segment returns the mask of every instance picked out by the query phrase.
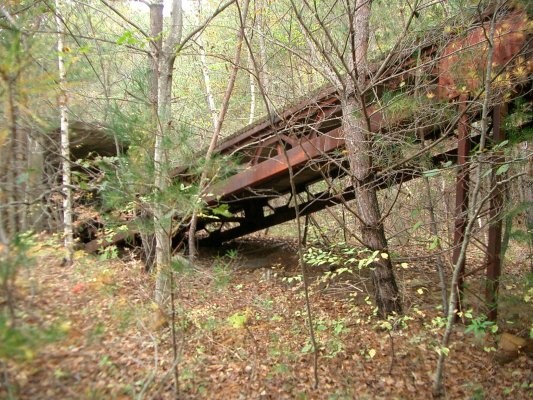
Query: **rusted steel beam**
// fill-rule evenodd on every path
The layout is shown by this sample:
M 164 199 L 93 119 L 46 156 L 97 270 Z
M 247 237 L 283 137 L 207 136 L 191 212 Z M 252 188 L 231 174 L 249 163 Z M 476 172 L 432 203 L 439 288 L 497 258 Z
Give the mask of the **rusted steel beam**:
M 458 263 L 465 234 L 469 201 L 468 197 L 469 187 L 469 168 L 468 164 L 470 148 L 470 131 L 471 129 L 466 112 L 467 102 L 467 98 L 464 94 L 459 97 L 459 112 L 461 116 L 458 127 L 458 143 L 457 160 L 456 193 L 455 220 L 453 251 L 453 263 L 454 267 Z M 466 259 L 466 254 L 461 263 L 458 267 L 460 268 L 459 278 L 457 288 L 452 288 L 452 290 L 458 290 L 459 294 L 458 299 L 458 308 L 461 312 L 463 308 L 464 274 Z
M 308 98 L 272 117 L 266 118 L 244 129 L 219 144 L 216 151 L 220 154 L 244 153 L 243 160 L 249 160 L 256 165 L 231 177 L 211 190 L 216 195 L 207 200 L 210 206 L 224 201 L 229 204 L 232 212 L 243 211 L 245 199 L 254 196 L 267 199 L 289 192 L 288 175 L 289 166 L 296 172 L 297 188 L 304 188 L 311 183 L 323 179 L 322 174 L 305 167 L 311 163 L 322 167 L 330 165 L 324 159 L 324 153 L 332 152 L 343 148 L 343 139 L 340 135 L 340 106 L 335 90 L 330 87 L 324 87 Z M 470 55 L 484 52 L 482 29 L 478 26 L 469 31 L 466 36 L 452 38 L 443 53 L 437 54 L 435 46 L 429 45 L 423 48 L 425 70 L 438 78 L 439 98 L 456 99 L 457 94 L 477 88 L 473 80 L 462 87 L 456 87 L 462 76 L 467 76 L 469 66 L 478 71 L 477 58 L 472 62 Z M 458 260 L 461 244 L 463 240 L 468 204 L 468 172 L 466 161 L 470 150 L 468 120 L 465 115 L 460 121 L 458 158 L 460 163 L 457 183 L 454 261 Z M 524 13 L 514 13 L 498 22 L 498 34 L 495 40 L 495 58 L 497 66 L 505 65 L 522 48 L 525 38 L 525 24 L 528 20 Z M 397 87 L 399 82 L 408 80 L 417 68 L 415 61 L 409 54 L 398 54 L 392 58 L 389 66 L 380 77 L 379 90 Z M 245 221 L 238 227 L 231 230 L 236 237 L 254 230 L 258 226 L 271 226 L 281 222 L 291 213 L 286 208 L 262 219 L 255 227 Z M 410 121 L 385 121 L 381 112 L 374 112 L 371 118 L 372 131 L 384 134 Z M 284 152 L 282 142 L 292 143 L 282 138 L 286 134 L 297 140 L 298 144 Z M 393 173 L 410 179 L 417 175 L 407 168 L 408 171 L 397 171 Z M 466 96 L 461 100 L 462 114 L 466 107 Z M 335 143 L 321 143 L 321 139 L 331 140 L 332 135 Z M 341 172 L 341 166 L 335 166 L 332 173 Z M 462 274 L 458 286 L 462 290 L 464 280 Z M 432 139 L 439 135 L 436 125 L 429 133 L 438 133 Z M 261 160 L 271 154 L 276 154 L 272 159 Z M 461 269 L 464 274 L 464 261 Z M 263 193 L 269 191 L 269 196 Z
M 211 232 L 210 237 L 200 240 L 204 244 L 225 242 L 275 225 L 290 221 L 296 217 L 296 212 L 295 207 L 283 206 L 272 209 L 274 213 L 259 220 L 249 221 L 246 218 L 237 220 L 228 217 L 227 222 L 240 222 L 240 225 L 221 232 Z M 353 187 L 349 186 L 340 194 L 333 195 L 328 191 L 324 191 L 314 195 L 307 201 L 299 204 L 300 216 L 306 216 L 322 210 L 354 199 L 354 192 Z M 422 176 L 422 170 L 418 168 L 405 168 L 387 176 L 380 175 L 377 171 L 375 181 L 371 183 L 379 189 L 383 189 L 387 187 Z M 453 161 L 457 159 L 457 149 L 452 149 L 448 151 L 432 157 L 432 165 L 437 166 L 449 160 Z M 472 138 L 472 143 L 477 143 L 479 139 L 479 135 Z M 231 203 L 235 209 L 246 208 L 233 203 Z M 258 202 L 265 200 L 260 198 L 254 201 Z M 302 192 L 306 190 L 303 187 Z M 222 221 L 226 222 L 223 218 Z
M 501 174 L 498 174 L 498 168 L 506 161 L 502 151 L 498 150 L 493 155 L 492 160 L 491 189 L 490 208 L 489 212 L 490 222 L 488 235 L 487 258 L 486 283 L 485 295 L 486 303 L 488 307 L 488 317 L 490 321 L 497 321 L 498 296 L 499 282 L 501 271 L 501 264 L 502 220 L 501 215 L 503 208 L 503 187 L 499 183 L 501 180 Z M 505 138 L 505 134 L 501 128 L 502 120 L 502 116 L 505 115 L 505 107 L 500 105 L 495 106 L 492 114 L 493 128 L 493 140 L 495 144 L 501 143 Z
M 280 115 L 276 115 L 271 118 L 266 117 L 262 120 L 244 128 L 220 143 L 215 152 L 222 154 L 226 154 L 249 143 L 272 135 L 283 128 L 289 120 L 293 123 L 300 123 L 307 120 L 313 120 L 314 116 L 324 108 L 331 108 L 336 109 L 339 102 L 337 98 L 336 91 L 333 87 L 328 86 L 321 89 L 313 96 L 283 110 Z
M 450 38 L 449 43 L 441 54 L 437 52 L 438 48 L 432 43 L 421 44 L 424 63 L 427 74 L 434 74 L 438 81 L 439 98 L 455 98 L 463 87 L 467 90 L 473 91 L 478 88 L 476 76 L 469 72 L 483 70 L 484 53 L 486 50 L 485 29 L 477 24 L 465 36 L 461 35 L 456 38 Z M 335 129 L 340 122 L 331 120 L 340 113 L 340 106 L 335 89 L 330 86 L 324 86 L 311 95 L 275 115 L 266 117 L 245 127 L 228 138 L 220 142 L 215 151 L 219 154 L 231 154 L 288 128 L 288 127 L 307 124 L 311 121 L 318 124 L 318 130 L 323 132 L 322 125 L 327 123 L 328 129 Z M 504 66 L 522 49 L 526 41 L 529 20 L 525 12 L 516 10 L 497 22 L 497 34 L 495 38 L 494 59 L 497 66 Z M 399 82 L 407 80 L 418 67 L 410 52 L 400 53 L 390 57 L 390 64 L 381 75 L 379 81 L 380 90 L 386 88 L 397 88 Z M 172 177 L 187 175 L 187 166 L 178 167 L 171 173 Z M 370 66 L 371 76 L 381 67 L 381 60 Z M 463 81 L 465 77 L 469 77 L 465 85 L 457 83 Z M 521 65 L 530 71 L 528 64 Z
M 237 174 L 232 176 L 213 189 L 214 196 L 206 201 L 209 204 L 222 201 L 226 199 L 248 187 L 258 188 L 265 182 L 288 174 L 289 164 L 293 169 L 297 169 L 310 160 L 321 156 L 334 150 L 344 146 L 344 140 L 341 129 L 335 129 L 327 134 L 308 140 L 303 140 L 300 145 L 294 147 L 286 151 L 286 155 L 282 154 L 262 162 Z
M 487 21 L 484 26 L 477 25 L 465 36 L 461 35 L 456 38 L 452 39 L 441 54 L 437 54 L 437 47 L 432 44 L 423 45 L 422 53 L 425 59 L 434 58 L 439 68 L 435 71 L 439 81 L 438 89 L 439 95 L 442 99 L 456 98 L 460 94 L 461 86 L 457 81 L 463 81 L 467 76 L 466 89 L 473 92 L 478 88 L 479 77 L 471 74 L 472 71 L 483 71 L 486 48 L 486 40 L 485 35 Z M 325 86 L 309 97 L 284 110 L 271 118 L 267 117 L 262 120 L 244 128 L 219 144 L 216 151 L 225 154 L 248 143 L 273 134 L 288 124 L 297 124 L 308 121 L 316 121 L 327 119 L 329 115 L 339 111 L 339 102 L 335 89 L 330 86 Z M 527 28 L 529 20 L 525 12 L 517 10 L 498 21 L 494 45 L 494 63 L 498 66 L 503 66 L 521 50 L 526 40 Z M 404 74 L 412 74 L 417 62 L 408 51 L 404 54 L 400 53 L 390 58 L 396 61 L 390 65 L 390 74 L 385 73 L 381 75 L 381 87 L 397 87 L 397 84 L 405 79 Z M 381 66 L 381 62 L 376 62 L 370 66 L 370 78 Z M 430 62 L 426 63 L 429 70 L 433 68 Z M 325 118 L 320 115 L 325 108 Z
M 263 148 L 259 146 L 251 162 L 251 165 L 243 171 L 232 176 L 220 183 L 210 190 L 214 195 L 206 200 L 209 205 L 222 201 L 226 201 L 240 193 L 246 197 L 249 193 L 247 188 L 260 189 L 269 186 L 272 182 L 289 178 L 289 166 L 296 172 L 310 162 L 319 162 L 325 155 L 334 151 L 344 149 L 344 138 L 339 122 L 337 128 L 316 136 L 310 135 L 301 136 L 297 140 L 291 139 L 293 147 L 283 152 L 276 151 L 277 155 L 262 161 L 258 159 Z M 371 115 L 370 119 L 372 132 L 378 132 L 383 129 L 385 118 L 382 112 L 370 108 Z M 283 142 L 287 135 L 279 135 L 277 141 L 270 138 L 262 142 L 260 146 Z M 403 116 L 392 122 L 400 124 Z

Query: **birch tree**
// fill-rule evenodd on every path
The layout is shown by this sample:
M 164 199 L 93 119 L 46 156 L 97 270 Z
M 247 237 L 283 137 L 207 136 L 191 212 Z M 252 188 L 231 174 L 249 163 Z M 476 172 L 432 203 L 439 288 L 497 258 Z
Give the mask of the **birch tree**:
M 169 298 L 170 282 L 171 253 L 172 219 L 175 212 L 172 208 L 172 204 L 166 205 L 162 198 L 170 183 L 168 153 L 168 149 L 165 142 L 175 127 L 171 113 L 173 74 L 175 60 L 180 51 L 189 40 L 194 37 L 215 17 L 236 1 L 230 0 L 222 4 L 201 24 L 183 37 L 183 8 L 181 0 L 172 0 L 170 14 L 169 24 L 166 34 L 163 25 L 163 11 L 164 5 L 162 0 L 153 0 L 149 3 L 150 11 L 151 30 L 150 35 L 151 53 L 152 117 L 152 125 L 151 129 L 154 137 L 154 188 L 155 194 L 153 204 L 154 228 L 156 247 L 155 255 L 156 263 L 156 279 L 155 302 L 163 307 Z M 155 87 L 157 87 L 157 97 L 156 97 Z
M 163 0 L 155 0 L 150 3 L 151 36 L 156 42 L 152 42 L 152 82 L 154 93 L 157 86 L 157 98 L 151 108 L 152 116 L 152 127 L 154 138 L 154 189 L 156 193 L 155 200 L 153 204 L 154 224 L 156 243 L 156 279 L 155 300 L 157 304 L 164 305 L 168 298 L 170 285 L 169 276 L 171 260 L 170 238 L 171 232 L 171 217 L 160 196 L 165 192 L 169 185 L 168 160 L 168 153 L 164 141 L 172 128 L 171 104 L 172 92 L 173 70 L 179 44 L 182 38 L 183 20 L 182 0 L 172 0 L 170 22 L 167 36 L 163 39 Z
M 61 4 L 60 0 L 55 0 L 55 18 L 57 29 L 57 55 L 59 78 L 59 96 L 58 100 L 60 115 L 60 138 L 62 177 L 63 213 L 63 225 L 64 243 L 67 263 L 72 263 L 73 249 L 72 207 L 71 171 L 70 158 L 69 127 L 68 109 L 67 88 L 67 79 L 64 56 L 65 48 L 65 30 L 63 18 L 61 16 Z

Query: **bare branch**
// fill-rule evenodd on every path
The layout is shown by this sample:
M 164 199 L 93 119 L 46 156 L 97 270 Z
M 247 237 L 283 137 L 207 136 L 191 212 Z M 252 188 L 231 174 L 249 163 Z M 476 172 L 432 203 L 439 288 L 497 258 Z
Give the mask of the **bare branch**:
M 130 25 L 139 31 L 145 38 L 150 39 L 150 35 L 143 30 L 139 25 L 132 21 L 128 18 L 121 12 L 108 2 L 109 1 L 103 0 L 99 0 L 116 14 L 123 20 Z

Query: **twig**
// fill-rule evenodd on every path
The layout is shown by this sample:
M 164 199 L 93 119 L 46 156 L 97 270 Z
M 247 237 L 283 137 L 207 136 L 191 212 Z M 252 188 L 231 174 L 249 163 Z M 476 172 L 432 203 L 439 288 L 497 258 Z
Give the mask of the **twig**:
M 388 335 L 390 339 L 391 349 L 391 358 L 388 373 L 390 376 L 392 373 L 392 371 L 395 359 L 395 355 L 394 340 L 393 338 L 390 330 L 387 330 Z
M 176 398 L 179 398 L 179 369 L 178 365 L 177 342 L 175 323 L 176 322 L 175 303 L 175 296 L 174 292 L 175 288 L 174 275 L 174 271 L 171 271 L 171 276 L 170 281 L 171 289 L 170 293 L 171 299 L 171 323 L 172 343 L 173 357 L 174 363 L 173 367 L 174 377 L 174 385 L 175 394 Z

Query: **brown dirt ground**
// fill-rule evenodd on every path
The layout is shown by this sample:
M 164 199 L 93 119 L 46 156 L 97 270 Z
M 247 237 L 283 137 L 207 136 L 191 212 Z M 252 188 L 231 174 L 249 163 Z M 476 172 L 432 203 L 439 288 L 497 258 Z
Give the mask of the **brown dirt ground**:
M 405 313 L 409 318 L 404 325 L 397 318 L 391 335 L 379 328 L 380 321 L 373 313 L 374 308 L 368 297 L 369 277 L 357 276 L 331 282 L 318 282 L 311 285 L 311 305 L 320 349 L 318 363 L 319 387 L 313 389 L 313 355 L 309 351 L 304 297 L 301 282 L 283 279 L 299 274 L 295 245 L 290 242 L 268 238 L 241 240 L 236 245 L 236 257 L 232 259 L 208 250 L 194 269 L 186 269 L 179 274 L 176 295 L 180 392 L 179 398 L 188 399 L 431 399 L 431 385 L 437 357 L 435 349 L 443 329 L 431 325 L 438 314 L 439 290 L 434 278 L 434 265 L 420 261 L 406 269 L 398 267 L 397 274 L 401 286 Z M 143 271 L 143 266 L 126 252 L 121 259 L 105 260 L 79 253 L 73 267 L 61 267 L 59 247 L 44 239 L 33 251 L 38 261 L 28 274 L 21 274 L 17 295 L 18 322 L 37 327 L 59 326 L 64 336 L 27 353 L 25 358 L 5 360 L 0 398 L 37 399 L 174 399 L 171 336 L 169 327 L 160 320 L 151 300 L 154 280 Z M 523 355 L 504 366 L 495 361 L 497 352 L 485 352 L 482 347 L 493 347 L 493 338 L 477 339 L 459 326 L 455 331 L 446 369 L 446 397 L 452 399 L 470 398 L 474 399 L 533 398 L 532 360 Z M 531 323 L 531 309 L 511 300 L 505 302 L 519 305 L 501 311 L 501 324 L 506 330 L 523 335 Z M 502 288 L 502 297 L 519 292 L 527 266 L 516 261 L 507 271 Z M 476 278 L 470 278 L 472 294 L 476 292 Z

